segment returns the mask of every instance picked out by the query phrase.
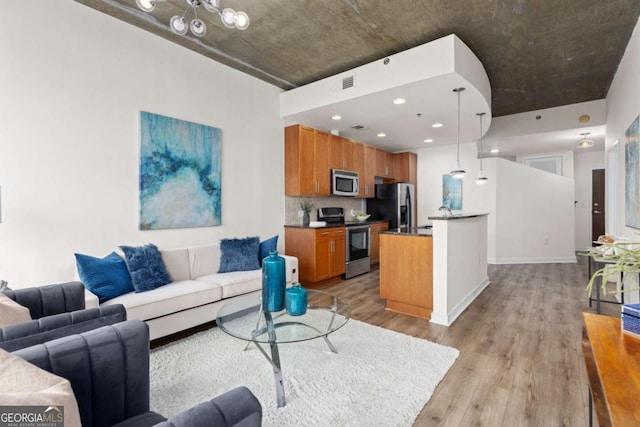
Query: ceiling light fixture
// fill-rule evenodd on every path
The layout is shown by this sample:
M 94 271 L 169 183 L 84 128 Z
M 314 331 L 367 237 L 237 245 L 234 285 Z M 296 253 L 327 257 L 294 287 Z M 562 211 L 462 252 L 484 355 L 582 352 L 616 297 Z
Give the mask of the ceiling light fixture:
M 433 139 L 429 138 L 424 140 L 425 143 L 429 143 L 433 142 Z
M 583 139 L 579 140 L 577 144 L 577 149 L 581 149 L 593 147 L 594 145 L 594 141 L 589 139 L 587 139 L 587 137 L 590 133 L 588 132 L 587 132 L 579 134 L 583 136 Z
M 482 142 L 483 134 L 483 130 L 482 121 L 483 117 L 486 113 L 482 112 L 476 114 L 480 120 L 480 131 L 479 148 L 480 168 L 478 176 L 475 180 L 476 184 L 480 185 L 484 185 L 488 180 L 488 179 L 484 174 L 482 161 L 483 155 Z
M 456 168 L 450 172 L 450 175 L 455 178 L 461 179 L 465 177 L 466 171 L 461 167 L 460 158 L 460 98 L 460 93 L 466 89 L 464 87 L 460 87 L 452 90 L 457 93 L 457 159 Z
M 432 124 L 433 129 L 434 128 L 438 128 L 443 127 L 443 124 L 441 123 L 437 123 L 439 122 Z
M 342 118 L 342 116 L 338 115 L 334 115 L 330 118 L 333 120 L 341 120 Z
M 382 133 L 378 133 L 377 136 L 381 138 L 386 136 L 386 134 L 381 132 Z
M 394 104 L 399 105 L 406 103 L 406 100 L 402 98 L 398 98 L 393 101 Z
M 499 153 L 501 151 L 497 148 L 493 148 L 495 149 L 491 149 L 490 152 L 490 153 L 495 154 Z
M 170 19 L 169 24 L 170 29 L 176 34 L 183 35 L 190 29 L 192 34 L 198 37 L 203 37 L 206 33 L 206 27 L 205 22 L 198 18 L 197 11 L 200 6 L 204 6 L 205 10 L 219 15 L 224 26 L 228 28 L 236 28 L 240 30 L 246 30 L 249 26 L 250 21 L 248 15 L 244 12 L 235 10 L 230 8 L 220 9 L 219 0 L 185 0 L 187 7 L 185 11 L 182 15 L 175 15 Z M 154 10 L 157 3 L 165 0 L 136 0 L 137 6 L 145 12 L 150 12 Z M 194 18 L 188 26 L 185 16 L 191 8 L 194 13 Z

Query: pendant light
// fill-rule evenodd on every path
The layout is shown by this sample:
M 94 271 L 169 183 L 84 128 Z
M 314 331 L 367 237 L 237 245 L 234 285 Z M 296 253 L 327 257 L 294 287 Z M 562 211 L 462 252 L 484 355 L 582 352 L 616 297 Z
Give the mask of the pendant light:
M 482 162 L 483 156 L 482 142 L 483 134 L 483 128 L 482 123 L 483 117 L 486 113 L 482 112 L 476 114 L 480 120 L 480 131 L 479 148 L 480 168 L 478 176 L 475 180 L 476 184 L 480 185 L 484 185 L 489 179 L 484 175 Z
M 461 167 L 460 158 L 460 98 L 460 93 L 466 89 L 463 86 L 452 90 L 457 93 L 457 159 L 456 168 L 450 172 L 450 175 L 455 178 L 461 179 L 465 177 L 466 171 Z
M 594 141 L 586 138 L 591 133 L 587 132 L 585 132 L 580 134 L 583 138 L 577 143 L 577 149 L 581 149 L 593 147 L 594 145 Z

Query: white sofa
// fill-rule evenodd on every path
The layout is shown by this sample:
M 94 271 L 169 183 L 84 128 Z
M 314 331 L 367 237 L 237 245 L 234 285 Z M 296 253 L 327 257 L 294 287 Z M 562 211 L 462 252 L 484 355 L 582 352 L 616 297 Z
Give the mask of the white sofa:
M 218 273 L 220 261 L 220 248 L 218 244 L 171 249 L 160 249 L 163 261 L 173 282 L 150 291 L 140 293 L 130 292 L 107 301 L 100 305 L 121 304 L 126 308 L 127 319 L 141 319 L 149 325 L 151 339 L 155 339 L 215 320 L 218 311 L 229 299 L 235 296 L 261 290 L 262 284 L 261 270 Z M 286 277 L 287 285 L 298 281 L 298 258 L 280 254 L 286 260 Z M 98 297 L 86 289 L 86 308 L 99 306 Z

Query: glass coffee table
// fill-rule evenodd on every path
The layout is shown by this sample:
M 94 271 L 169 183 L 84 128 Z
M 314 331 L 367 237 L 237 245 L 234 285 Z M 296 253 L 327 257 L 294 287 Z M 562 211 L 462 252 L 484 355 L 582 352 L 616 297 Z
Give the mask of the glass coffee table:
M 227 334 L 248 342 L 245 351 L 252 342 L 271 364 L 273 368 L 276 388 L 277 403 L 278 407 L 285 406 L 286 402 L 278 348 L 278 344 L 299 342 L 319 338 L 323 338 L 331 351 L 337 353 L 336 349 L 330 341 L 328 335 L 345 325 L 350 317 L 349 307 L 340 299 L 336 296 L 328 293 L 308 289 L 308 305 L 306 314 L 299 316 L 289 316 L 285 310 L 277 312 L 262 311 L 261 292 L 235 297 L 228 303 L 221 308 L 217 315 L 216 322 L 218 327 Z M 262 345 L 270 345 L 270 356 Z

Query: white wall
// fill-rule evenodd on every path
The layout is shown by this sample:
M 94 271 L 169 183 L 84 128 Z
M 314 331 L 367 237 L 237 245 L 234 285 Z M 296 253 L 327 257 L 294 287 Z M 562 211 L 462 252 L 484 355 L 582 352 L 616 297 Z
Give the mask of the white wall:
M 503 159 L 495 158 L 497 180 L 495 213 L 497 226 L 495 260 L 489 254 L 489 262 L 508 263 L 575 262 L 574 188 L 574 180 L 536 169 Z
M 577 151 L 574 158 L 575 192 L 575 201 L 577 202 L 575 206 L 575 246 L 576 250 L 586 250 L 592 246 L 592 237 L 591 233 L 592 217 L 592 169 L 604 169 L 604 152 L 581 152 Z
M 2 222 L 0 226 L 0 276 L 15 288 L 75 279 L 74 251 L 103 257 L 117 245 L 154 243 L 161 247 L 173 247 L 214 242 L 223 237 L 254 235 L 265 237 L 281 233 L 284 216 L 283 165 L 283 128 L 278 113 L 279 89 L 73 1 L 4 2 L 0 3 L 0 53 L 4 60 L 0 72 L 0 185 L 2 189 Z M 222 128 L 222 225 L 218 227 L 148 231 L 138 231 L 139 114 L 142 110 Z M 26 19 L 29 31 L 23 30 Z
M 456 144 L 451 144 L 415 150 L 418 157 L 417 164 L 418 196 L 418 225 L 429 224 L 428 216 L 439 215 L 438 209 L 442 204 L 442 175 L 447 174 L 456 167 Z M 474 181 L 479 171 L 479 159 L 477 159 L 477 144 L 473 142 L 460 144 L 460 159 L 462 166 L 467 172 L 462 185 L 463 195 L 462 200 L 463 212 L 470 212 L 487 211 L 487 200 L 485 187 L 478 186 Z M 487 173 L 490 182 L 495 178 Z
M 490 179 L 484 186 L 478 186 L 474 181 L 479 169 L 475 143 L 466 143 L 460 145 L 460 156 L 463 168 L 468 171 L 463 183 L 463 212 L 488 212 L 488 258 L 490 263 L 518 263 L 575 262 L 574 187 L 574 180 L 539 170 L 500 158 L 483 159 L 484 173 Z M 418 151 L 418 225 L 428 223 L 427 217 L 438 214 L 437 209 L 442 203 L 442 175 L 447 173 L 455 166 L 456 146 L 452 145 L 425 148 Z
M 637 234 L 639 230 L 625 226 L 625 188 L 624 169 L 625 157 L 624 153 L 625 135 L 626 130 L 640 112 L 640 59 L 640 23 L 637 23 L 624 55 L 620 63 L 606 98 L 607 104 L 607 121 L 605 142 L 606 144 L 606 153 L 616 140 L 620 142 L 618 146 L 618 167 L 617 220 L 616 228 L 618 236 L 624 236 L 634 240 L 640 239 Z M 611 206 L 607 206 L 607 216 L 611 211 Z

